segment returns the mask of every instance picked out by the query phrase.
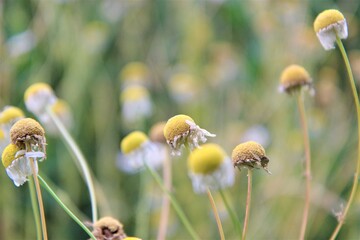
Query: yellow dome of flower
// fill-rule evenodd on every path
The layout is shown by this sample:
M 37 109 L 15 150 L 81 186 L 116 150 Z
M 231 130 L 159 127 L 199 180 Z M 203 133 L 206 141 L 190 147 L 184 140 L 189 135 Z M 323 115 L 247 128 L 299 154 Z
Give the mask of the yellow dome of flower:
M 315 20 L 313 25 L 315 32 L 319 32 L 319 31 L 339 22 L 344 20 L 345 18 L 343 14 L 339 11 L 335 9 L 328 9 L 330 10 L 326 10 L 320 13 Z
M 200 174 L 209 174 L 218 169 L 224 160 L 226 156 L 225 152 L 224 151 L 219 145 L 211 143 L 207 144 L 205 144 L 201 146 L 201 148 L 196 149 L 192 152 L 191 153 L 188 158 L 188 167 L 192 172 Z
M 194 120 L 190 117 L 186 115 L 181 114 L 173 117 L 168 120 L 164 128 L 164 135 L 166 140 L 168 141 L 172 141 L 176 138 L 174 137 L 180 136 L 189 132 L 190 130 L 190 125 L 185 122 L 188 121 L 194 122 Z
M 142 132 L 138 131 L 134 131 L 126 136 L 121 142 L 120 147 L 121 147 L 121 151 L 125 154 L 127 154 L 139 148 L 144 142 L 148 141 L 148 137 Z
M 3 151 L 2 156 L 2 163 L 5 168 L 6 168 L 15 160 L 15 156 L 17 152 L 21 150 L 19 147 L 14 144 L 10 143 Z

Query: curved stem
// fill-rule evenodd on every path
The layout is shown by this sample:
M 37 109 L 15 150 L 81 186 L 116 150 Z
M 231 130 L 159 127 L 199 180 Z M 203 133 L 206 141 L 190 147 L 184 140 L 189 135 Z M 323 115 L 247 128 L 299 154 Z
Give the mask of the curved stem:
M 84 231 L 89 235 L 91 239 L 96 240 L 96 239 L 89 229 L 72 213 L 70 209 L 66 207 L 66 206 L 55 193 L 41 176 L 38 176 L 39 180 L 40 180 L 42 185 L 50 194 L 56 201 L 64 210 Z
M 181 208 L 177 201 L 166 188 L 163 183 L 159 175 L 154 170 L 150 168 L 146 162 L 144 162 L 145 167 L 150 173 L 160 187 L 164 193 L 166 193 L 171 203 L 179 218 L 183 224 L 186 229 L 194 240 L 198 240 L 200 239 L 198 235 L 196 233 L 190 223 L 185 214 Z
M 218 228 L 219 234 L 220 234 L 220 238 L 221 240 L 225 240 L 224 232 L 223 229 L 220 217 L 219 216 L 218 210 L 217 210 L 215 202 L 211 193 L 210 189 L 208 187 L 207 192 L 207 193 L 214 215 Z
M 248 222 L 250 213 L 251 200 L 252 182 L 252 170 L 248 169 L 248 186 L 247 191 L 246 208 L 244 222 L 242 237 L 242 240 L 245 240 L 246 238 L 247 230 L 248 226 Z
M 49 115 L 60 132 L 65 142 L 71 150 L 75 156 L 75 160 L 77 160 L 77 162 L 76 166 L 80 167 L 81 172 L 89 191 L 92 213 L 92 220 L 94 224 L 97 220 L 98 216 L 97 211 L 97 206 L 95 192 L 94 184 L 92 179 L 88 165 L 85 158 L 76 143 L 71 136 L 65 127 L 62 123 L 49 107 L 46 110 Z
M 33 179 L 35 184 L 35 188 L 37 196 L 38 203 L 40 212 L 40 216 L 41 222 L 43 239 L 46 240 L 48 239 L 47 234 L 46 221 L 45 216 L 43 203 L 42 198 L 41 191 L 38 179 L 37 172 L 35 168 L 35 162 L 33 158 L 28 158 L 30 162 L 30 164 L 32 171 Z
M 354 199 L 357 189 L 359 179 L 360 167 L 360 106 L 358 94 L 356 88 L 355 83 L 349 61 L 346 52 L 342 43 L 342 42 L 338 36 L 336 36 L 336 41 L 341 53 L 346 66 L 347 72 L 349 77 L 349 81 L 351 86 L 353 96 L 356 107 L 357 118 L 358 128 L 358 154 L 356 168 L 353 181 L 353 184 L 349 199 L 345 208 L 341 215 L 338 218 L 338 224 L 330 238 L 332 240 L 334 240 L 339 232 L 344 222 L 351 205 Z
M 229 214 L 235 229 L 236 229 L 237 234 L 239 234 L 239 238 L 242 234 L 241 233 L 241 225 L 240 221 L 237 216 L 236 214 L 230 206 L 230 205 L 225 195 L 225 194 L 221 188 L 218 189 L 220 190 L 218 190 L 221 196 L 227 210 L 228 214 Z
M 164 192 L 162 200 L 162 205 L 160 221 L 157 238 L 157 240 L 165 240 L 166 238 L 166 234 L 169 220 L 170 208 L 170 203 L 169 199 Z M 168 192 L 170 192 L 172 187 L 172 180 L 171 163 L 171 159 L 168 158 L 169 155 L 167 150 L 166 155 L 166 157 L 163 162 L 163 172 L 164 186 Z
M 310 205 L 311 181 L 311 163 L 310 144 L 309 140 L 308 127 L 306 117 L 304 104 L 302 92 L 298 93 L 297 103 L 300 116 L 300 120 L 303 136 L 304 145 L 305 157 L 305 174 L 306 181 L 305 200 L 305 204 L 303 212 L 303 215 L 299 239 L 302 240 L 305 238 L 306 229 L 308 221 L 308 217 Z
M 35 184 L 33 178 L 29 178 L 29 186 L 31 201 L 34 217 L 36 228 L 37 240 L 41 240 L 42 238 L 41 222 L 40 221 L 39 208 L 38 208 L 36 195 Z

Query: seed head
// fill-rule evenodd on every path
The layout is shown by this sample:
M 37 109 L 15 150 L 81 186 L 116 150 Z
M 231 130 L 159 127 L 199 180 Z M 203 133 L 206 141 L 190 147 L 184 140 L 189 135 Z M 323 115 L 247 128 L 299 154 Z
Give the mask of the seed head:
M 314 22 L 314 29 L 321 43 L 325 50 L 329 50 L 335 48 L 336 36 L 337 36 L 341 39 L 346 39 L 348 35 L 348 32 L 346 20 L 343 14 L 339 11 L 335 9 L 329 9 L 331 10 L 326 10 L 320 13 L 317 17 Z
M 35 120 L 31 118 L 25 118 L 18 121 L 14 124 L 10 130 L 10 138 L 12 143 L 15 144 L 22 149 L 25 149 L 25 142 L 28 141 L 31 144 L 39 145 L 40 149 L 45 150 L 45 145 L 46 141 L 45 136 L 45 132 L 41 125 Z
M 166 122 L 159 122 L 155 124 L 151 127 L 151 128 L 149 132 L 149 136 L 151 141 L 161 143 L 166 143 L 166 140 L 164 136 L 164 128 L 166 124 Z
M 232 153 L 232 159 L 234 167 L 238 167 L 240 171 L 242 167 L 243 168 L 247 168 L 249 169 L 258 168 L 256 169 L 262 168 L 269 173 L 270 173 L 267 167 L 270 160 L 266 157 L 265 153 L 265 149 L 259 144 L 253 141 L 247 141 L 249 142 L 242 143 L 235 147 Z
M 298 91 L 304 86 L 310 88 L 311 88 L 312 84 L 312 80 L 308 72 L 301 66 L 293 64 L 284 69 L 281 75 L 280 82 L 279 90 L 290 94 Z
M 126 238 L 126 235 L 123 230 L 123 225 L 117 220 L 111 217 L 103 217 L 93 224 L 93 233 L 96 238 L 96 239 L 103 240 L 122 240 Z
M 10 123 L 12 124 L 25 116 L 22 110 L 19 108 L 11 106 L 8 106 L 4 108 L 4 109 L 0 114 L 0 124 L 6 124 Z
M 131 152 L 132 152 L 140 147 L 146 142 L 148 141 L 148 137 L 142 132 L 138 131 L 135 131 L 129 134 L 122 140 L 120 145 L 122 153 L 127 154 L 128 154 Z

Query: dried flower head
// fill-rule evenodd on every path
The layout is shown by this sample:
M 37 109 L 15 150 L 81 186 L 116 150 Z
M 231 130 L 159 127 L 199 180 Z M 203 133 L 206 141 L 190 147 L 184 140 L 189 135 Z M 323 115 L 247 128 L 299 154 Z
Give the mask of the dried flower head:
M 166 143 L 166 140 L 164 136 L 164 128 L 166 124 L 166 122 L 159 122 L 155 124 L 151 127 L 151 128 L 149 132 L 149 136 L 151 141 L 161 143 Z
M 122 115 L 125 121 L 132 122 L 142 118 L 150 116 L 152 112 L 152 104 L 149 92 L 146 88 L 139 85 L 135 86 L 129 86 L 123 90 L 120 96 L 120 101 L 122 105 Z
M 213 189 L 224 188 L 232 185 L 234 181 L 234 172 L 230 158 L 226 154 L 225 152 L 219 145 L 210 143 L 209 144 L 205 144 L 191 152 L 188 158 L 189 175 L 192 181 L 193 187 L 195 192 L 200 193 L 204 193 L 208 188 Z
M 298 92 L 303 87 L 305 87 L 311 90 L 312 90 L 312 80 L 308 72 L 301 66 L 293 64 L 285 68 L 282 73 L 280 79 L 280 83 L 279 90 L 290 94 L 296 92 Z
M 152 168 L 156 168 L 160 166 L 166 155 L 162 149 L 156 144 L 149 140 L 147 136 L 143 132 L 139 131 L 134 131 L 124 137 L 120 144 L 122 154 L 119 154 L 117 163 L 120 169 L 126 172 L 130 173 L 134 173 L 139 171 L 143 168 L 145 163 Z
M 34 114 L 38 116 L 39 116 L 46 112 L 46 108 L 47 106 L 52 104 L 56 101 L 56 97 L 54 93 L 52 88 L 48 84 L 44 83 L 36 83 L 27 88 L 25 92 L 24 97 L 25 104 L 27 109 Z
M 25 117 L 25 116 L 22 110 L 19 108 L 12 106 L 6 106 L 0 114 L 0 124 L 9 125 L 11 126 L 12 125 L 17 121 Z
M 348 32 L 346 20 L 343 14 L 339 11 L 335 9 L 329 9 L 331 10 L 326 10 L 320 13 L 317 17 L 314 22 L 314 29 L 321 43 L 325 50 L 335 49 L 336 36 L 342 39 L 346 39 L 348 36 Z
M 38 158 L 44 158 L 45 154 L 41 152 L 34 152 L 28 153 L 23 149 L 16 145 L 11 143 L 4 150 L 2 154 L 2 163 L 6 170 L 8 176 L 12 179 L 14 183 L 17 187 L 25 183 L 32 174 L 32 171 L 29 159 L 27 158 L 31 157 L 35 159 Z M 37 161 L 34 161 L 35 172 L 37 173 L 38 171 Z
M 42 151 L 40 152 L 46 153 L 46 143 L 45 132 L 41 125 L 35 120 L 31 118 L 25 118 L 16 122 L 12 127 L 10 131 L 10 138 L 12 143 L 16 145 L 20 148 L 29 151 L 33 150 L 38 151 Z M 30 145 L 31 149 L 26 149 L 26 143 Z
M 247 141 L 249 142 L 242 143 L 235 147 L 232 153 L 232 159 L 234 167 L 238 167 L 239 171 L 242 168 L 247 168 L 251 170 L 251 169 L 258 168 L 256 169 L 262 168 L 269 173 L 271 172 L 267 168 L 269 161 L 268 157 L 265 154 L 265 150 L 261 145 L 256 142 L 252 141 Z
M 93 230 L 92 232 L 94 236 L 95 236 L 97 240 L 122 240 L 126 238 L 126 234 L 124 233 L 123 226 L 119 221 L 111 217 L 103 217 L 93 224 Z
M 203 143 L 207 141 L 207 137 L 215 137 L 216 135 L 211 133 L 195 124 L 194 120 L 190 117 L 186 115 L 177 115 L 169 119 L 166 124 L 164 128 L 164 135 L 167 142 L 171 148 L 173 155 L 181 155 L 181 147 L 184 145 L 188 145 L 192 149 L 196 149 L 199 145 L 199 140 Z
M 147 67 L 144 63 L 140 62 L 131 62 L 124 66 L 124 67 L 121 72 L 120 77 L 125 87 L 129 85 L 136 85 L 141 84 L 141 85 L 145 84 L 149 74 L 149 71 Z

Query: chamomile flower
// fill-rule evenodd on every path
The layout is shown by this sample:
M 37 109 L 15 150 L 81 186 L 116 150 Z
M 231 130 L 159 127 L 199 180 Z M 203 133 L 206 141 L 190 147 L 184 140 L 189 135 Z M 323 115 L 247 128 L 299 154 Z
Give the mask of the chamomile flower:
M 221 188 L 232 186 L 234 182 L 234 170 L 230 159 L 225 152 L 219 145 L 210 143 L 209 144 L 205 144 L 191 152 L 188 158 L 188 163 L 189 175 L 192 181 L 193 188 L 196 193 L 203 193 L 207 191 L 207 189 L 211 189 L 215 190 Z
M 130 86 L 124 89 L 121 94 L 120 99 L 122 106 L 122 116 L 126 122 L 132 122 L 148 117 L 152 114 L 152 105 L 149 93 L 147 89 L 143 87 L 138 85 L 139 86 Z
M 92 234 L 93 232 L 94 237 L 99 240 L 123 240 L 127 237 L 123 229 L 123 224 L 121 223 L 117 220 L 111 217 L 107 216 L 102 218 L 97 221 L 92 225 L 93 229 Z
M 252 141 L 247 141 L 249 142 L 242 143 L 235 147 L 232 153 L 232 159 L 234 167 L 238 167 L 239 171 L 243 168 L 252 169 L 257 168 L 255 169 L 263 168 L 266 172 L 270 173 L 267 166 L 268 166 L 269 160 L 267 156 L 265 154 L 265 150 L 259 143 Z
M 304 87 L 310 90 L 310 93 L 313 93 L 312 82 L 312 80 L 308 72 L 301 66 L 294 64 L 285 68 L 282 73 L 280 79 L 280 84 L 279 89 L 281 92 L 285 92 L 291 94 L 299 91 Z
M 10 131 L 10 129 L 15 122 L 25 117 L 25 116 L 22 110 L 19 108 L 12 106 L 6 106 L 0 114 L 0 126 L 4 128 L 5 133 Z
M 211 133 L 195 124 L 194 120 L 190 116 L 180 114 L 173 117 L 168 120 L 164 128 L 164 135 L 166 140 L 172 151 L 172 155 L 180 155 L 182 146 L 186 145 L 190 146 L 191 151 L 199 146 L 199 142 L 203 143 L 207 141 L 207 137 L 215 137 L 216 135 Z
M 339 11 L 335 9 L 330 9 L 322 12 L 318 15 L 314 22 L 313 26 L 319 40 L 325 50 L 330 50 L 335 48 L 336 37 L 342 39 L 346 39 L 348 36 L 348 32 L 347 23 L 345 18 L 343 14 Z
M 18 121 L 14 124 L 10 130 L 10 139 L 13 144 L 17 145 L 20 149 L 24 149 L 28 152 L 33 151 L 37 152 L 39 151 L 44 153 L 45 156 L 46 152 L 46 143 L 45 132 L 42 126 L 35 120 L 31 118 L 25 118 Z M 40 160 L 44 160 L 41 157 Z
M 131 62 L 124 66 L 124 67 L 121 72 L 119 77 L 120 77 L 123 86 L 126 87 L 134 85 L 146 85 L 147 80 L 149 76 L 149 71 L 147 67 L 144 63 L 140 62 Z
M 195 78 L 193 75 L 185 73 L 177 73 L 172 76 L 168 84 L 169 89 L 171 96 L 176 102 L 181 103 L 187 103 L 192 101 L 197 96 L 199 92 L 199 88 Z
M 32 174 L 32 171 L 29 159 L 28 158 L 30 157 L 35 159 L 40 158 L 44 158 L 45 154 L 42 152 L 27 152 L 23 149 L 16 145 L 11 142 L 4 150 L 2 154 L 2 163 L 5 168 L 7 174 L 17 187 L 25 183 Z M 35 172 L 37 173 L 38 171 L 37 161 L 34 161 Z
M 70 107 L 66 101 L 60 99 L 56 99 L 56 101 L 50 106 L 49 107 L 51 110 L 59 119 L 68 130 L 71 129 L 73 122 L 72 111 L 71 113 Z M 57 128 L 55 124 L 51 118 L 48 114 L 42 114 L 39 118 L 40 121 L 46 130 L 48 134 L 55 135 L 59 134 L 58 128 Z
M 166 140 L 164 136 L 164 128 L 166 124 L 166 122 L 159 122 L 155 124 L 151 127 L 151 128 L 149 132 L 149 137 L 151 141 L 161 143 L 166 143 Z
M 143 168 L 145 163 L 152 168 L 156 168 L 160 166 L 163 160 L 164 153 L 163 155 L 157 145 L 150 141 L 144 133 L 140 131 L 134 131 L 129 134 L 122 140 L 120 144 L 121 152 L 118 157 L 117 164 L 119 168 L 126 172 L 130 173 L 134 173 L 139 171 Z
M 36 83 L 27 88 L 25 92 L 24 97 L 25 104 L 27 109 L 35 115 L 37 116 L 41 116 L 42 114 L 46 113 L 46 107 L 55 103 L 56 101 L 56 97 L 54 93 L 52 88 L 46 83 L 45 83 L 39 82 L 41 83 Z

